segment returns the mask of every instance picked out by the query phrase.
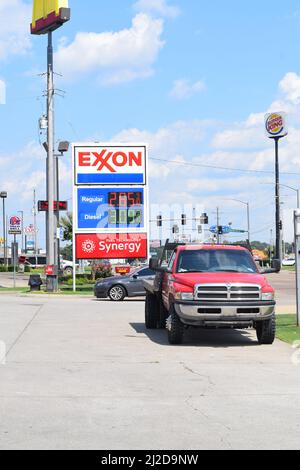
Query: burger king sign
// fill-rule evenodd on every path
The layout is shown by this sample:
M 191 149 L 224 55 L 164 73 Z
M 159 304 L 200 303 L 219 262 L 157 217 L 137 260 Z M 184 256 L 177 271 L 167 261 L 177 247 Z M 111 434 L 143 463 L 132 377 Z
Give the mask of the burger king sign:
M 286 136 L 288 133 L 286 126 L 285 119 L 285 114 L 283 113 L 270 113 L 265 116 L 265 125 L 267 136 L 270 138 L 280 138 Z

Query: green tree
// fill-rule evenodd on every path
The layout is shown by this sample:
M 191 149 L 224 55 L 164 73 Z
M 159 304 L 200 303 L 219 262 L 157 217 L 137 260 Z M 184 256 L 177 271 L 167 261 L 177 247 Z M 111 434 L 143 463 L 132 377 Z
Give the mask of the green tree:
M 67 216 L 62 216 L 60 219 L 60 225 L 64 230 L 64 240 L 67 241 L 72 241 L 73 229 L 73 218 L 72 213 L 69 212 L 65 215 Z

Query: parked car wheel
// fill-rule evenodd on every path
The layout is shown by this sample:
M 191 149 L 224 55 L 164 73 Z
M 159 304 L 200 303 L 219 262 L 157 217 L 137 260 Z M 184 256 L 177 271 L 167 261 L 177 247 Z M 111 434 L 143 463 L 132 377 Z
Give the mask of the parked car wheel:
M 116 286 L 111 287 L 108 293 L 109 299 L 116 302 L 119 301 L 123 301 L 127 294 L 123 286 L 119 285 L 114 285 Z
M 64 274 L 64 276 L 72 276 L 73 274 L 73 268 L 71 267 L 66 267 L 63 272 Z
M 256 323 L 256 331 L 257 337 L 259 344 L 264 344 L 268 345 L 273 344 L 274 340 L 275 340 L 276 328 L 276 323 L 275 314 L 273 314 L 271 319 L 259 322 Z
M 177 345 L 182 344 L 183 340 L 184 332 L 184 326 L 174 309 L 174 307 L 171 308 L 169 319 L 168 317 L 167 321 L 168 339 L 169 343 L 173 345 Z

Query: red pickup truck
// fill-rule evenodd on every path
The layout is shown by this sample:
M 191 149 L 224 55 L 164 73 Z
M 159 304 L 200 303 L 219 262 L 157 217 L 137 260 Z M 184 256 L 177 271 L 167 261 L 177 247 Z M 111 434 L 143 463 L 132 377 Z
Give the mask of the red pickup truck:
M 162 266 L 162 259 L 154 258 L 150 259 L 150 267 L 157 272 L 156 276 L 154 281 L 143 281 L 146 292 L 145 319 L 146 327 L 150 329 L 167 327 L 169 344 L 182 344 L 185 330 L 190 327 L 215 328 L 234 328 L 238 329 L 255 328 L 259 344 L 270 344 L 274 343 L 276 326 L 275 319 L 275 295 L 274 290 L 263 274 L 280 271 L 280 264 L 279 260 L 273 260 L 271 269 L 260 272 L 249 250 L 240 246 L 218 245 L 184 245 L 168 244 L 164 251 L 172 247 L 173 251 L 169 259 L 168 266 Z

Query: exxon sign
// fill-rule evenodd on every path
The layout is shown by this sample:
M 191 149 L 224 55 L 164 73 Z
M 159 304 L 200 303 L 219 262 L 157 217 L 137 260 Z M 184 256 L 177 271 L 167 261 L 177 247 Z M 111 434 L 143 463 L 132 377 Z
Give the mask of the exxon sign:
M 137 184 L 146 185 L 146 170 L 147 148 L 145 145 L 115 145 L 109 144 L 105 145 L 93 144 L 73 144 L 74 172 L 74 180 L 75 185 L 102 185 L 111 184 L 115 185 L 128 184 Z

